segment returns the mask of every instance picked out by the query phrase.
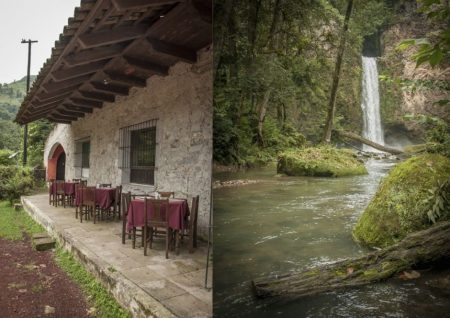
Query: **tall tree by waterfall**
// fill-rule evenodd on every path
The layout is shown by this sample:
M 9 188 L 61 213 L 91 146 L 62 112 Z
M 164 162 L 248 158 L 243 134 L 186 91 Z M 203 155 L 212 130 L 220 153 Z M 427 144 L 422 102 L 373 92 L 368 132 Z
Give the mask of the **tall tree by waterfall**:
M 353 0 L 349 0 L 348 3 L 344 23 L 343 29 L 339 46 L 333 78 L 332 84 L 330 101 L 329 101 L 327 118 L 325 126 L 323 142 L 329 143 L 331 139 L 331 134 L 333 127 L 333 122 L 335 114 L 336 102 L 336 97 L 339 84 L 342 62 L 345 46 L 348 27 L 353 5 Z

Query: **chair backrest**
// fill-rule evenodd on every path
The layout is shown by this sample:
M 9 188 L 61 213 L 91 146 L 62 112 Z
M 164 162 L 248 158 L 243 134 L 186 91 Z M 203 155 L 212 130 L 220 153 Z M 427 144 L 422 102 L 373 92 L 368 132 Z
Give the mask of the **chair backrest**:
M 158 191 L 158 192 L 162 199 L 163 198 L 168 198 L 172 197 L 173 198 L 174 196 L 174 192 L 170 192 Z
M 122 188 L 122 186 L 120 185 L 115 188 L 115 202 L 116 204 L 120 204 L 121 200 Z
M 64 186 L 65 184 L 64 180 L 57 180 L 55 181 L 56 187 L 56 193 L 59 194 L 64 194 L 65 192 L 65 188 Z
M 81 185 L 85 187 L 86 185 L 87 187 L 87 180 L 82 180 L 81 178 L 80 183 Z
M 127 215 L 129 206 L 131 202 L 132 198 L 131 192 L 125 192 L 127 193 L 122 193 L 121 198 L 122 210 L 124 215 Z
M 95 187 L 81 187 L 80 191 L 81 193 L 81 204 L 84 205 L 95 205 Z
M 74 187 L 75 191 L 75 194 L 77 194 L 80 188 L 85 187 L 87 186 L 83 183 L 81 182 L 77 182 L 79 183 L 75 183 Z
M 82 180 L 79 178 L 74 178 L 73 177 L 72 182 L 77 183 L 78 183 Z
M 192 204 L 190 217 L 189 224 L 189 229 L 190 231 L 194 231 L 197 223 L 198 212 L 199 202 L 199 195 L 192 197 Z
M 99 187 L 102 188 L 111 188 L 112 186 L 112 184 L 110 183 L 103 183 L 99 184 Z
M 144 212 L 146 222 L 150 222 L 167 223 L 168 217 L 169 206 L 169 202 L 168 198 L 164 199 L 157 199 L 146 197 L 144 199 L 144 208 L 145 214 Z M 147 212 L 150 207 L 152 208 L 153 212 L 150 216 L 149 220 L 148 217 L 149 214 Z

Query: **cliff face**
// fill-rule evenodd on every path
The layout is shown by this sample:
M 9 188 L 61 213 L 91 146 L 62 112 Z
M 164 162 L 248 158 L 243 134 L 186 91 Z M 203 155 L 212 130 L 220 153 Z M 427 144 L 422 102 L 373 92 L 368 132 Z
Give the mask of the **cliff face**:
M 416 64 L 411 57 L 417 51 L 414 47 L 401 52 L 396 49 L 402 40 L 413 38 L 421 38 L 428 37 L 435 28 L 423 15 L 416 12 L 417 8 L 416 1 L 405 1 L 394 8 L 395 13 L 390 25 L 385 28 L 381 36 L 382 56 L 379 60 L 380 73 L 382 77 L 380 88 L 381 110 L 388 143 L 395 143 L 396 139 L 409 139 L 413 141 L 420 142 L 423 137 L 422 127 L 413 121 L 405 120 L 404 115 L 423 115 L 439 117 L 447 121 L 450 119 L 450 113 L 447 107 L 439 106 L 436 102 L 443 99 L 450 99 L 449 89 L 450 71 L 449 65 L 432 68 L 428 65 L 423 64 L 416 68 Z

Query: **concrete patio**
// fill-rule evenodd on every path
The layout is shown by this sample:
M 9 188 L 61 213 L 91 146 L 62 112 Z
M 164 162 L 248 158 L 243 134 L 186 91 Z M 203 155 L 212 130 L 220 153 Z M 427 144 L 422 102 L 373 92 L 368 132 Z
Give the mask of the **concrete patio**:
M 92 272 L 114 296 L 121 305 L 130 310 L 134 317 L 212 317 L 212 267 L 208 273 L 208 289 L 204 288 L 207 246 L 201 243 L 192 255 L 187 252 L 187 241 L 181 246 L 179 256 L 171 252 L 168 259 L 165 258 L 164 242 L 156 243 L 147 256 L 143 256 L 143 249 L 139 247 L 133 250 L 131 246 L 131 240 L 127 239 L 125 246 L 121 242 L 121 221 L 101 221 L 94 225 L 91 221 L 80 223 L 79 219 L 75 219 L 75 208 L 52 207 L 48 204 L 48 194 L 40 194 L 21 198 L 24 209 L 54 237 Z

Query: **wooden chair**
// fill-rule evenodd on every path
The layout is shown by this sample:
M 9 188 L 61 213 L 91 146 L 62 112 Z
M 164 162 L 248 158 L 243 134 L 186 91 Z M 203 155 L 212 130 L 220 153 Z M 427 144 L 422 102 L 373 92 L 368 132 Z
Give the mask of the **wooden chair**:
M 57 208 L 59 202 L 60 203 L 61 203 L 65 209 L 66 200 L 65 187 L 65 182 L 62 180 L 56 180 L 55 183 L 55 197 L 54 204 Z
M 81 182 L 81 178 L 74 178 L 73 177 L 72 182 L 77 183 Z
M 130 196 L 129 201 L 124 204 L 123 203 L 122 209 L 123 207 L 123 223 L 123 234 L 123 238 L 122 242 L 125 243 L 126 228 L 126 224 L 128 217 L 128 212 L 131 201 L 137 198 L 141 198 L 144 199 L 148 197 L 145 193 L 141 194 L 131 194 L 129 191 Z M 144 245 L 142 232 L 143 234 L 143 228 L 144 227 L 140 228 L 133 227 L 130 234 L 128 231 L 128 235 L 129 239 L 132 239 L 132 248 L 135 249 L 136 243 L 136 237 L 141 237 L 142 242 L 142 246 Z M 128 200 L 128 198 L 122 197 L 122 201 L 124 200 Z
M 131 201 L 132 195 L 131 197 L 131 192 L 126 192 L 128 193 L 122 193 L 121 198 L 121 202 L 123 214 L 122 219 L 122 244 L 125 244 L 125 239 L 127 231 L 126 229 L 127 221 L 128 211 Z M 129 238 L 130 238 L 130 234 L 128 233 L 129 234 Z
M 172 197 L 173 199 L 174 195 L 174 192 L 164 192 L 158 191 L 158 192 L 161 197 L 161 198 L 165 199 L 163 198 L 168 198 Z
M 195 247 L 196 249 L 197 247 L 197 224 L 198 214 L 199 200 L 199 196 L 197 195 L 192 198 L 192 205 L 190 213 L 188 229 L 189 247 L 189 253 L 193 253 Z
M 115 188 L 115 194 L 113 210 L 114 217 L 116 213 L 117 213 L 119 220 L 121 217 L 121 202 L 122 186 L 120 185 Z
M 171 241 L 171 230 L 169 227 L 168 219 L 169 209 L 169 199 L 159 199 L 145 198 L 144 203 L 145 223 L 143 235 L 144 243 L 144 255 L 147 255 L 147 249 L 148 243 L 150 249 L 152 248 L 153 238 L 153 232 L 155 228 L 164 228 L 166 232 L 166 260 L 168 257 L 169 249 Z M 152 207 L 153 213 L 150 217 L 147 212 L 150 206 Z
M 95 187 L 81 187 L 80 190 L 80 212 L 79 210 L 80 217 L 80 221 L 82 224 L 83 216 L 84 215 L 86 220 L 88 220 L 92 214 L 94 217 L 94 222 L 95 224 L 96 216 L 96 212 Z
M 55 200 L 56 196 L 54 189 L 55 184 L 54 186 L 55 179 L 50 179 L 48 183 L 49 187 L 49 205 L 54 205 Z
M 197 247 L 197 226 L 198 212 L 199 200 L 199 196 L 197 195 L 192 198 L 192 203 L 188 224 L 188 228 L 183 231 L 181 236 L 182 238 L 187 237 L 188 237 L 188 245 L 189 253 L 193 253 L 195 248 Z
M 76 184 L 75 185 L 74 201 L 75 201 L 77 196 L 80 196 L 79 202 L 80 208 L 81 206 L 81 194 L 80 189 L 87 186 L 82 182 L 80 182 Z M 76 202 L 74 202 L 75 204 L 75 217 L 78 218 L 78 210 L 79 206 L 77 204 L 76 206 Z

